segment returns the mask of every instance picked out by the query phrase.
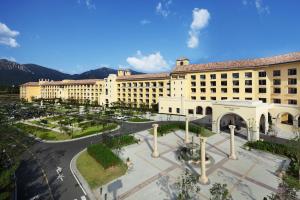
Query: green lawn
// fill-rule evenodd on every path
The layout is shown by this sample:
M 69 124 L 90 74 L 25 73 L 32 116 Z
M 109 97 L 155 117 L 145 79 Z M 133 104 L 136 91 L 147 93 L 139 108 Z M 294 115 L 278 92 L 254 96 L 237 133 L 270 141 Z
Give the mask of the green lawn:
M 21 123 L 19 123 L 14 126 L 24 131 L 25 133 L 34 135 L 39 138 L 46 140 L 64 140 L 68 139 L 77 138 L 98 133 L 109 130 L 111 130 L 117 127 L 117 124 L 112 123 L 107 125 L 104 128 L 102 125 L 96 126 L 91 126 L 86 128 L 81 131 L 74 131 L 74 133 L 69 135 L 65 133 L 61 133 L 33 126 Z
M 76 163 L 77 167 L 81 174 L 85 179 L 87 181 L 91 188 L 95 188 L 105 184 L 125 174 L 127 169 L 127 166 L 123 163 L 113 167 L 111 167 L 105 170 L 102 165 L 101 165 L 91 156 L 86 152 L 88 151 L 84 151 L 78 158 Z
M 18 129 L 20 129 L 26 133 L 29 134 L 31 134 L 39 138 L 47 140 L 61 140 L 70 139 L 70 136 L 69 136 L 65 134 L 60 133 L 45 129 L 29 125 L 25 124 L 19 123 L 15 125 Z
M 144 122 L 151 121 L 151 120 L 144 118 L 136 117 L 132 117 L 134 118 L 131 118 L 127 121 L 132 122 Z
M 50 128 L 56 128 L 57 126 L 48 122 L 47 124 L 42 123 L 40 120 L 33 120 L 35 121 L 30 121 L 30 123 L 35 124 L 40 126 L 44 126 Z

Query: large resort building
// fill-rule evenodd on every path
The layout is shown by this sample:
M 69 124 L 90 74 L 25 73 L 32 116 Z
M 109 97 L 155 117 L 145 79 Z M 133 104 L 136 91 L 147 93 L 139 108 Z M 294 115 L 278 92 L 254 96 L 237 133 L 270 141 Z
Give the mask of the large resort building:
M 248 139 L 258 139 L 260 132 L 267 133 L 270 121 L 290 126 L 290 131 L 296 127 L 300 127 L 300 52 L 271 57 L 245 60 L 217 62 L 202 64 L 191 64 L 187 58 L 181 58 L 177 59 L 175 68 L 169 73 L 147 74 L 131 75 L 128 70 L 119 70 L 117 74 L 112 74 L 104 79 L 72 80 L 53 81 L 43 80 L 23 84 L 20 88 L 20 98 L 30 101 L 34 99 L 55 99 L 68 100 L 73 99 L 82 102 L 96 103 L 103 106 L 110 106 L 117 102 L 136 107 L 157 105 L 159 113 L 189 116 L 203 119 L 212 124 L 213 131 L 218 132 L 230 123 L 242 121 L 247 130 L 252 129 L 253 135 L 247 134 Z

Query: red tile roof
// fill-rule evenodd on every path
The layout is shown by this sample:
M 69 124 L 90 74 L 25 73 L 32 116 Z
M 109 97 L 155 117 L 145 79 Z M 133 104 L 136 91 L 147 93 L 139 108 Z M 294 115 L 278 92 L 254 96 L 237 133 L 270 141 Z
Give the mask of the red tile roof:
M 139 80 L 160 80 L 169 78 L 169 73 L 154 73 L 152 74 L 143 74 L 133 75 L 121 76 L 117 77 L 117 81 L 122 81 Z
M 270 57 L 260 58 L 254 59 L 238 60 L 232 61 L 218 62 L 214 62 L 203 64 L 193 64 L 181 66 L 176 66 L 172 72 L 173 73 L 195 72 L 210 71 L 230 70 L 239 69 L 248 69 L 260 67 L 266 67 L 270 65 L 280 64 L 292 62 L 300 61 L 300 52 L 296 52 L 292 53 L 281 55 Z

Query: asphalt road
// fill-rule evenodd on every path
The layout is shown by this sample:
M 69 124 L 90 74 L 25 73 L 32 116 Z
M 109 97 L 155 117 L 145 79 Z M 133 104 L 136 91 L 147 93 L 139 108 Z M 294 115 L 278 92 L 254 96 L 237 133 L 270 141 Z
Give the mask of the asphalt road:
M 20 166 L 16 173 L 17 179 L 17 185 L 18 199 L 22 200 L 35 199 L 34 197 L 40 197 L 38 199 L 45 199 L 56 200 L 60 199 L 65 200 L 72 200 L 76 199 L 80 200 L 84 194 L 80 187 L 76 181 L 70 170 L 70 163 L 72 158 L 79 152 L 84 149 L 90 144 L 100 142 L 103 138 L 103 134 L 71 142 L 55 143 L 48 143 L 38 142 L 30 148 L 30 151 L 24 152 Z M 109 133 L 109 135 L 118 135 L 138 132 L 152 127 L 152 123 L 127 123 L 123 122 L 120 129 Z M 57 167 L 62 167 L 63 181 L 58 179 Z M 161 124 L 166 122 L 152 122 Z M 46 178 L 48 180 L 47 184 Z

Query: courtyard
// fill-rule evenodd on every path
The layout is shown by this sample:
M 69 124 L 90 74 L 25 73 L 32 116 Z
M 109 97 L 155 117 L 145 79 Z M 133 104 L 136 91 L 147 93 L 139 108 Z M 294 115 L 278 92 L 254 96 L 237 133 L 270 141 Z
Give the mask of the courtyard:
M 121 157 L 124 161 L 129 157 L 133 165 L 130 165 L 126 174 L 102 186 L 102 199 L 106 193 L 109 200 L 110 199 L 175 199 L 177 193 L 175 183 L 187 167 L 192 173 L 199 175 L 201 166 L 185 164 L 178 160 L 176 152 L 179 146 L 183 145 L 184 139 L 184 131 L 179 130 L 158 138 L 158 150 L 160 155 L 157 159 L 151 156 L 152 150 L 153 136 L 149 134 L 148 129 L 134 134 L 136 138 L 140 139 L 141 143 L 128 146 L 123 149 Z M 253 150 L 249 151 L 244 149 L 243 144 L 247 141 L 239 137 L 235 137 L 235 143 L 237 160 L 232 160 L 228 158 L 230 150 L 230 135 L 226 133 L 211 135 L 207 140 L 206 147 L 207 154 L 211 156 L 214 162 L 207 166 L 207 175 L 209 179 L 209 185 L 200 185 L 199 199 L 210 199 L 210 194 L 209 190 L 214 183 L 225 183 L 234 200 L 235 199 L 261 199 L 277 191 L 277 187 L 281 180 L 276 176 L 276 172 L 287 158 L 274 155 Z M 92 191 L 96 198 L 100 200 L 100 188 L 97 188 Z M 190 140 L 192 139 L 199 144 L 199 137 L 190 134 Z

